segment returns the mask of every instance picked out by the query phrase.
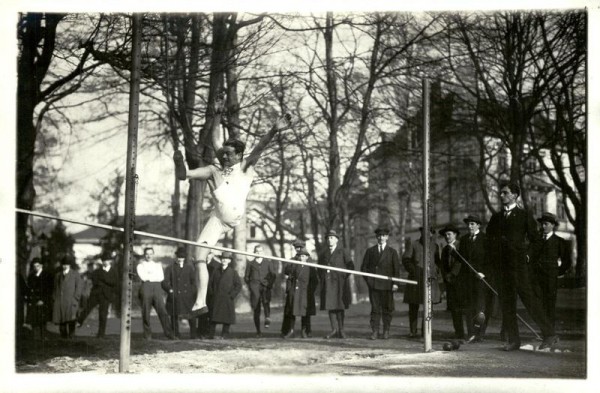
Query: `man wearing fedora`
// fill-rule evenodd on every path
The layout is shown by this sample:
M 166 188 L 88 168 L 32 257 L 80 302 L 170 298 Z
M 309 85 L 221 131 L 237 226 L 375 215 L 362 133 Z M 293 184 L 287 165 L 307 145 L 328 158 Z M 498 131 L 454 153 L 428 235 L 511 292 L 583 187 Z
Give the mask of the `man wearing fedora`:
M 345 309 L 349 308 L 351 301 L 351 292 L 349 280 L 349 273 L 326 269 L 320 269 L 320 277 L 319 281 L 321 284 L 320 309 L 328 311 L 332 331 L 324 338 L 345 338 L 344 325 Z M 334 230 L 330 230 L 326 235 L 327 243 L 327 247 L 319 259 L 319 265 L 330 266 L 350 270 L 354 270 L 354 264 L 348 253 L 339 244 L 339 236 Z
M 391 281 L 369 277 L 365 277 L 369 292 L 369 298 L 371 306 L 370 320 L 370 324 L 372 332 L 370 339 L 374 340 L 378 338 L 388 339 L 390 327 L 392 319 L 392 314 L 395 308 L 393 294 L 398 288 L 397 284 Z M 400 265 L 398 253 L 395 249 L 387 245 L 389 237 L 389 229 L 380 227 L 375 230 L 377 245 L 371 247 L 366 250 L 361 267 L 360 271 L 390 277 L 399 278 L 400 270 Z M 380 320 L 383 324 L 383 335 L 379 336 L 379 332 Z
M 439 231 L 439 234 L 445 238 L 447 244 L 443 248 L 441 254 L 441 268 L 446 284 L 447 298 L 448 308 L 451 312 L 455 334 L 455 338 L 461 340 L 465 339 L 464 325 L 466 321 L 467 330 L 467 334 L 470 338 L 473 333 L 472 328 L 473 309 L 469 289 L 470 269 L 463 264 L 454 251 L 460 248 L 460 243 L 457 239 L 460 233 L 458 229 L 453 225 L 449 224 Z
M 166 303 L 165 307 L 170 317 L 172 330 L 175 337 L 180 338 L 178 319 L 184 317 L 188 319 L 190 330 L 190 338 L 196 338 L 198 318 L 190 315 L 192 307 L 196 298 L 196 290 L 195 271 L 191 264 L 186 263 L 186 252 L 185 247 L 178 247 L 175 254 L 176 260 L 164 270 L 164 279 L 161 284 L 162 289 L 167 293 Z
M 461 237 L 459 252 L 467 261 L 473 267 L 463 266 L 469 270 L 468 285 L 468 290 L 472 300 L 473 312 L 474 318 L 467 322 L 472 324 L 471 330 L 473 334 L 469 336 L 468 342 L 479 342 L 483 340 L 489 321 L 493 312 L 495 298 L 494 294 L 481 279 L 485 279 L 492 286 L 494 275 L 491 264 L 487 256 L 487 239 L 485 234 L 481 230 L 482 221 L 478 215 L 469 215 L 462 221 L 467 225 L 468 233 Z
M 550 323 L 554 324 L 555 320 L 555 308 L 556 302 L 558 277 L 563 275 L 568 271 L 571 266 L 571 252 L 567 241 L 555 234 L 555 228 L 559 225 L 555 215 L 545 211 L 537 221 L 541 224 L 542 230 L 542 234 L 532 245 L 530 249 L 530 258 L 532 262 L 533 272 L 534 288 L 538 291 L 541 300 L 542 306 Z
M 518 327 L 517 314 L 517 295 L 530 315 L 541 330 L 543 339 L 539 349 L 550 348 L 558 342 L 553 325 L 548 319 L 541 305 L 540 299 L 532 285 L 532 266 L 527 253 L 529 246 L 538 237 L 537 226 L 532 214 L 517 205 L 517 201 L 520 195 L 520 187 L 514 183 L 507 183 L 500 186 L 500 198 L 502 205 L 502 209 L 491 216 L 487 229 L 487 234 L 490 246 L 489 251 L 491 257 L 499 272 L 499 291 L 502 310 L 503 325 L 508 341 L 502 348 L 506 351 L 518 350 L 521 344 Z

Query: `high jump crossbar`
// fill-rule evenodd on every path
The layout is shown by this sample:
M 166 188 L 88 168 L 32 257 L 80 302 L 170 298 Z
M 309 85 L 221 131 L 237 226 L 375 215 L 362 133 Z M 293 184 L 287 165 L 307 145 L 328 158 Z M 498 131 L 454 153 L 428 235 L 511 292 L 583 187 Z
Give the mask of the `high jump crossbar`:
M 399 278 L 352 270 L 330 266 L 321 265 L 309 262 L 305 262 L 273 256 L 269 256 L 258 254 L 217 246 L 210 246 L 204 243 L 200 243 L 188 240 L 164 236 L 147 232 L 135 230 L 133 233 L 140 236 L 152 238 L 189 245 L 217 250 L 223 252 L 229 252 L 257 258 L 262 258 L 300 265 L 305 265 L 319 269 L 323 269 L 369 277 L 401 283 L 417 285 L 417 281 Z M 15 211 L 19 213 L 56 220 L 64 221 L 76 224 L 100 228 L 115 231 L 124 232 L 124 228 L 105 224 L 93 223 L 41 213 L 15 207 Z

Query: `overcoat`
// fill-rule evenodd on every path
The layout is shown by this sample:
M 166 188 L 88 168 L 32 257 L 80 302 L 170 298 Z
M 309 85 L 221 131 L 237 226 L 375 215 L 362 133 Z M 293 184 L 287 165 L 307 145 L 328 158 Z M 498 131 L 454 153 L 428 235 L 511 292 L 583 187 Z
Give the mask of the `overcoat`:
M 375 245 L 375 246 L 368 248 L 365 253 L 361 267 L 361 271 L 390 277 L 399 278 L 400 274 L 400 263 L 398 253 L 393 247 L 386 246 L 380 256 L 379 253 L 379 245 Z M 366 276 L 365 279 L 369 288 L 377 290 L 392 290 L 393 282 L 389 280 L 384 280 Z
M 196 270 L 189 264 L 185 262 L 181 268 L 177 261 L 165 268 L 164 275 L 164 279 L 160 285 L 167 294 L 166 303 L 166 310 L 171 315 L 177 315 L 190 313 L 195 302 L 197 293 L 196 278 Z
M 340 310 L 347 309 L 351 302 L 351 293 L 349 281 L 350 274 L 326 269 L 320 269 L 319 281 L 321 285 L 320 302 L 320 310 Z M 347 252 L 338 245 L 332 252 L 328 247 L 321 255 L 319 262 L 320 265 L 336 267 L 350 270 L 354 270 L 354 264 Z
M 303 265 L 288 264 L 285 268 L 284 272 L 289 278 L 290 286 L 286 295 L 286 302 L 285 311 L 288 315 L 301 316 L 316 315 L 315 296 L 314 296 L 318 281 L 316 268 Z M 299 259 L 296 255 L 293 259 Z
M 83 290 L 83 283 L 78 272 L 72 269 L 65 275 L 61 271 L 56 274 L 54 279 L 53 300 L 53 308 L 52 321 L 57 324 L 74 321 L 76 320 L 80 297 Z
M 464 310 L 473 308 L 475 304 L 471 295 L 472 272 L 470 271 L 469 267 L 462 263 L 454 251 L 451 246 L 447 245 L 443 247 L 441 255 L 441 269 L 446 282 L 447 302 L 449 310 Z M 455 244 L 456 249 L 460 249 L 460 242 L 457 240 Z
M 225 270 L 221 269 L 214 269 L 212 274 L 209 279 L 207 298 L 209 301 L 210 318 L 212 323 L 231 324 L 235 324 L 236 319 L 234 299 L 240 292 L 242 287 L 241 280 L 233 266 L 230 263 Z
M 475 270 L 485 275 L 484 279 L 497 291 L 496 277 L 497 275 L 494 266 L 488 257 L 488 241 L 485 233 L 480 232 L 476 235 L 474 240 L 471 239 L 471 235 L 467 234 L 461 237 L 458 248 L 460 253 Z M 489 290 L 485 285 L 473 271 L 469 266 L 461 266 L 469 272 L 468 283 L 468 290 L 472 299 L 479 299 L 485 291 Z
M 261 286 L 267 289 L 266 293 L 270 295 L 270 289 L 273 287 L 277 274 L 277 267 L 274 261 L 264 258 L 263 258 L 262 262 L 258 263 L 255 258 L 247 263 L 244 276 L 244 280 L 248 287 L 250 294 L 250 304 L 253 310 L 257 307 L 260 300 Z M 270 301 L 270 296 L 269 297 L 266 301 Z
M 418 241 L 409 242 L 403 255 L 402 259 L 402 263 L 408 274 L 407 279 L 417 281 L 418 285 L 410 284 L 406 284 L 403 302 L 410 304 L 423 304 L 423 248 L 422 239 Z M 438 267 L 440 260 L 439 246 L 432 239 L 429 244 L 430 251 L 429 266 L 429 276 L 431 283 L 431 294 L 432 304 L 437 304 L 441 302 L 441 293 L 439 285 L 439 280 Z
M 33 270 L 29 275 L 27 281 L 27 313 L 26 322 L 34 326 L 42 325 L 51 319 L 53 284 L 53 278 L 51 274 L 42 268 L 40 275 L 38 277 Z M 42 301 L 43 305 L 39 306 L 37 305 L 38 301 Z

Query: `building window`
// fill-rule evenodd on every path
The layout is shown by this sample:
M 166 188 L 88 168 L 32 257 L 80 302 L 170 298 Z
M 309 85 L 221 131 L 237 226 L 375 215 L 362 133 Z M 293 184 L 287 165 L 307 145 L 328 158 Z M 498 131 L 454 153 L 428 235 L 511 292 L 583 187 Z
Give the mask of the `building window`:
M 250 238 L 254 239 L 255 237 L 256 239 L 256 225 L 251 225 L 250 228 Z

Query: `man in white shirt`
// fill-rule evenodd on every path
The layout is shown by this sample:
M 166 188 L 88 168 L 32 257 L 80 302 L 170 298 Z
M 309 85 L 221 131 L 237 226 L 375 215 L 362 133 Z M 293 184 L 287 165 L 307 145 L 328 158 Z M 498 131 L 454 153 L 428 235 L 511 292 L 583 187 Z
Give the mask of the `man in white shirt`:
M 164 333 L 168 339 L 175 339 L 169 321 L 169 317 L 166 311 L 161 284 L 164 279 L 164 274 L 162 265 L 152 260 L 154 253 L 153 248 L 148 247 L 144 249 L 144 260 L 137 265 L 136 270 L 141 282 L 140 290 L 139 294 L 142 305 L 142 313 L 144 334 L 144 338 L 148 340 L 152 340 L 152 333 L 150 323 L 150 318 L 151 308 L 154 307 L 162 326 Z
M 220 147 L 216 138 L 212 141 L 216 151 L 220 152 L 219 159 L 221 166 L 211 165 L 200 167 L 186 171 L 183 155 L 179 151 L 175 151 L 174 156 L 176 171 L 179 180 L 192 179 L 206 180 L 208 184 L 215 203 L 215 208 L 196 242 L 215 246 L 221 236 L 239 224 L 245 212 L 246 199 L 255 175 L 254 167 L 265 148 L 276 133 L 289 127 L 290 116 L 286 114 L 263 136 L 247 158 L 243 158 L 245 147 L 244 143 L 237 139 L 229 139 Z M 198 265 L 198 291 L 196 301 L 192 309 L 193 315 L 200 315 L 209 311 L 206 305 L 206 295 L 208 284 L 207 255 L 211 249 L 202 247 L 199 252 Z

